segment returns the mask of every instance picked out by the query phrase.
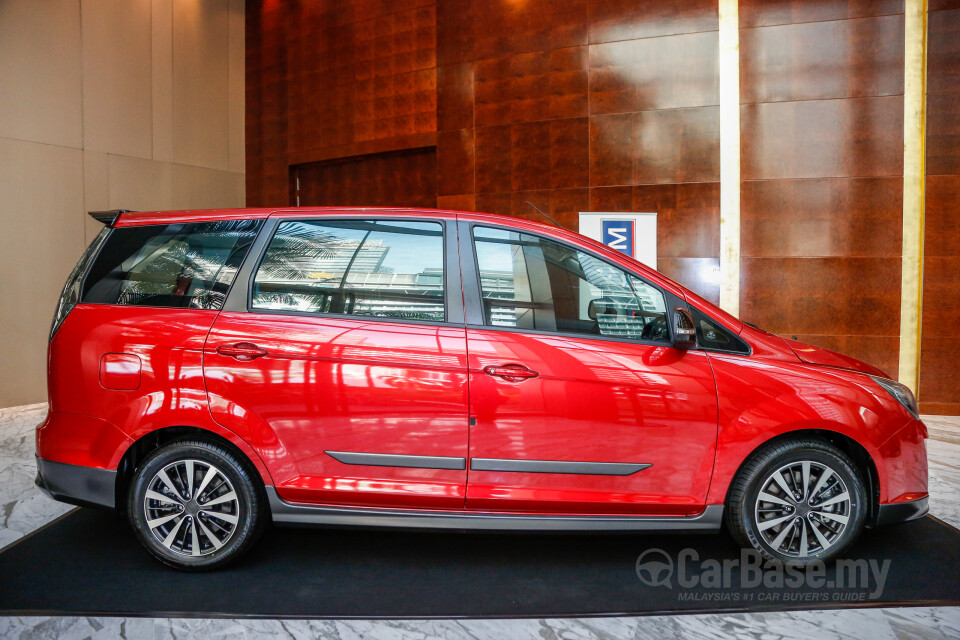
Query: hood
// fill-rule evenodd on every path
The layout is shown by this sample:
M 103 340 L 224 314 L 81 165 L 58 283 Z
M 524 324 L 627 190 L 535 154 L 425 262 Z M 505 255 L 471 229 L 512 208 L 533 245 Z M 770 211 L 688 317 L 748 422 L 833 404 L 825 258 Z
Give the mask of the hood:
M 784 342 L 789 346 L 800 360 L 807 363 L 847 369 L 885 378 L 890 378 L 885 372 L 869 364 L 851 357 L 820 347 L 784 338 Z

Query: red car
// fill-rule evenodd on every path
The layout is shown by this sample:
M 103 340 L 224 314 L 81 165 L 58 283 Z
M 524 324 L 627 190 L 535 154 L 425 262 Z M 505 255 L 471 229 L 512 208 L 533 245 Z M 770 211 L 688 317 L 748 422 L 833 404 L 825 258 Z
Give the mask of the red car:
M 566 230 L 495 215 L 428 210 L 323 208 L 317 209 L 92 214 L 105 225 L 69 277 L 53 321 L 49 349 L 49 415 L 36 430 L 38 485 L 57 500 L 124 510 L 144 548 L 170 566 L 196 571 L 222 565 L 251 548 L 268 522 L 462 529 L 562 531 L 667 531 L 728 529 L 739 543 L 781 562 L 803 564 L 830 559 L 847 549 L 864 527 L 917 518 L 927 512 L 926 429 L 911 391 L 867 363 L 757 330 L 620 252 Z

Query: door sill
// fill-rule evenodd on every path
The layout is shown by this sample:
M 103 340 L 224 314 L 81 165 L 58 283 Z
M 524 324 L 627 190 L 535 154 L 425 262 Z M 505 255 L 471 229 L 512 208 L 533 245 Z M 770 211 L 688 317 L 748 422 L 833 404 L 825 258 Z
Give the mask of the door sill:
M 273 487 L 267 486 L 266 490 L 274 522 L 282 524 L 359 526 L 366 527 L 394 527 L 424 529 L 443 529 L 501 531 L 624 531 L 718 531 L 722 525 L 723 505 L 707 505 L 703 512 L 695 516 L 598 516 L 584 515 L 570 516 L 527 514 L 478 513 L 474 512 L 406 510 L 374 508 L 317 506 L 287 502 L 280 498 Z

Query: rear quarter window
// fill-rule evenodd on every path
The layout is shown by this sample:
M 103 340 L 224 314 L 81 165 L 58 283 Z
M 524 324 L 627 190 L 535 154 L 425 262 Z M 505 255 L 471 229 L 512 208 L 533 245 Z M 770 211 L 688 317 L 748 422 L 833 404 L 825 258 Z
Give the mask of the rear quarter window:
M 263 221 L 242 220 L 125 227 L 113 229 L 96 258 L 84 282 L 81 302 L 99 304 L 210 309 L 220 309 L 225 301 L 226 294 Z

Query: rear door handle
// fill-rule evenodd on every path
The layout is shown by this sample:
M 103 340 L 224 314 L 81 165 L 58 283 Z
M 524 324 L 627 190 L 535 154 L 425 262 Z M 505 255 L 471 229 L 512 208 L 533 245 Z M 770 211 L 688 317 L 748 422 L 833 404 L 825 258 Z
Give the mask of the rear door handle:
M 501 365 L 490 365 L 483 368 L 484 373 L 491 376 L 499 377 L 511 382 L 521 382 L 525 380 L 538 377 L 539 373 L 521 364 L 512 363 Z
M 268 351 L 259 347 L 252 343 L 246 342 L 242 342 L 231 345 L 223 345 L 217 348 L 217 353 L 226 356 L 235 358 L 241 361 L 249 361 L 267 355 Z

